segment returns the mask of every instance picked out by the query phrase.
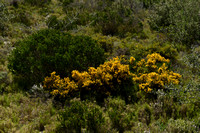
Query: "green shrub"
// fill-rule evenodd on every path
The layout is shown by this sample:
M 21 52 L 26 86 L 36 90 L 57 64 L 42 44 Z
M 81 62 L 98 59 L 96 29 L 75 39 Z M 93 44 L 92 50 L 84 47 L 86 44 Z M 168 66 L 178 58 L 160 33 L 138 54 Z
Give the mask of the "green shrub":
M 179 119 L 175 120 L 174 119 L 170 119 L 168 122 L 167 132 L 168 130 L 168 132 L 179 133 L 181 132 L 188 133 L 196 132 L 197 130 L 194 122 L 186 120 Z
M 1 118 L 0 125 L 0 132 L 33 132 L 46 131 L 44 132 L 55 130 L 54 125 L 56 125 L 57 121 L 56 119 L 57 115 L 56 111 L 53 106 L 51 100 L 49 100 L 45 102 L 41 99 L 39 98 L 30 98 L 20 93 L 8 93 L 10 94 L 5 94 L 1 95 L 0 100 L 0 111 L 1 109 L 0 118 Z M 50 126 L 52 127 L 50 129 L 49 125 Z
M 145 123 L 147 125 L 149 125 L 151 123 L 152 119 L 152 113 L 153 115 L 152 110 L 152 108 L 146 103 L 140 106 L 139 107 L 137 110 L 136 114 L 137 118 L 140 122 Z
M 109 116 L 112 123 L 112 128 L 116 129 L 120 132 L 123 132 L 127 130 L 130 130 L 131 128 L 134 124 L 135 119 L 135 115 L 134 111 L 135 112 L 134 108 L 130 105 L 126 105 L 125 101 L 120 99 L 121 98 L 114 98 L 116 99 L 108 98 L 106 102 L 105 101 L 106 110 Z
M 143 26 L 139 18 L 141 18 L 146 15 L 143 15 L 143 16 L 140 14 L 142 11 L 140 7 L 136 1 L 111 1 L 106 1 L 105 3 L 101 1 L 100 3 L 99 1 L 99 6 L 100 10 L 98 10 L 96 15 L 94 19 L 95 20 L 94 22 L 96 29 L 100 31 L 105 35 L 116 35 L 121 37 L 125 37 L 127 32 L 138 34 L 142 33 L 143 27 L 141 26 Z M 144 11 L 143 14 L 145 14 Z
M 198 113 L 197 115 L 193 120 L 198 131 L 200 130 L 200 114 Z
M 152 6 L 156 3 L 158 3 L 164 0 L 139 0 L 142 4 L 144 8 L 148 8 Z
M 105 117 L 104 117 L 102 109 L 101 110 L 100 106 L 93 104 L 95 103 L 85 102 L 81 102 L 81 101 L 77 99 L 74 99 L 70 101 L 69 105 L 65 107 L 64 111 L 61 112 L 59 116 L 60 125 L 58 125 L 57 130 L 59 132 L 83 132 L 85 129 L 85 131 L 94 132 L 100 132 L 101 129 L 105 122 Z
M 24 2 L 31 5 L 32 6 L 37 6 L 42 7 L 46 4 L 50 3 L 52 1 L 50 0 L 24 0 Z
M 167 42 L 166 43 L 162 43 L 156 42 L 157 43 L 147 44 L 133 44 L 129 46 L 128 47 L 131 54 L 133 56 L 137 59 L 140 59 L 146 56 L 147 55 L 155 52 L 160 54 L 162 56 L 166 58 L 168 58 L 173 61 L 177 58 L 178 54 L 178 52 L 172 45 Z
M 85 127 L 86 125 L 85 113 L 87 109 L 87 107 L 81 102 L 77 100 L 73 100 L 75 101 L 71 101 L 70 104 L 71 104 L 70 107 L 66 107 L 64 111 L 59 114 L 59 118 L 60 124 L 57 129 L 60 132 L 64 131 L 63 132 L 67 131 L 70 132 L 70 131 L 81 132 L 81 129 Z
M 61 77 L 70 76 L 72 70 L 78 70 L 82 71 L 87 69 L 90 66 L 96 67 L 105 61 L 104 51 L 98 46 L 96 42 L 89 37 L 85 36 L 71 36 L 70 34 L 66 34 L 55 30 L 41 30 L 21 41 L 17 42 L 18 47 L 12 51 L 12 53 L 9 57 L 9 62 L 8 67 L 12 73 L 16 75 L 16 80 L 18 80 L 18 83 L 24 85 L 25 89 L 27 89 L 34 84 L 38 84 L 42 82 L 45 77 L 49 75 L 52 71 L 56 71 Z
M 87 108 L 86 116 L 87 120 L 87 130 L 94 132 L 101 132 L 105 130 L 101 128 L 104 126 L 105 126 L 105 113 L 104 115 L 103 111 L 100 106 L 99 106 L 94 103 L 87 102 L 89 103 L 86 104 Z
M 150 17 L 150 23 L 152 28 L 162 32 L 167 33 L 169 37 L 168 36 L 169 40 L 174 41 L 177 43 L 181 43 L 185 44 L 190 45 L 196 42 L 200 37 L 200 22 L 199 24 L 200 19 L 199 14 L 200 10 L 199 5 L 200 7 L 200 1 L 196 0 L 169 0 L 155 5 L 153 12 Z
M 64 6 L 68 6 L 69 4 L 74 2 L 74 0 L 58 0 L 63 3 L 61 4 Z
M 13 16 L 15 17 L 12 17 L 11 22 L 15 23 L 18 22 L 16 23 L 21 23 L 27 26 L 30 26 L 31 24 L 31 17 L 30 13 L 25 10 L 26 9 L 20 8 L 16 8 L 18 9 L 13 10 Z
M 0 71 L 0 94 L 4 94 L 2 93 L 11 91 L 9 87 L 9 85 L 11 82 L 10 77 L 7 71 Z
M 9 16 L 8 10 L 6 6 L 3 2 L 0 2 L 0 35 L 5 35 L 5 31 L 8 29 L 8 25 L 7 24 L 9 20 L 10 17 Z
M 48 27 L 49 28 L 53 29 L 57 29 L 58 30 L 63 28 L 63 23 L 60 19 L 59 21 L 56 16 L 53 15 L 51 16 L 47 19 L 46 24 Z
M 161 118 L 165 119 L 166 120 L 171 119 L 169 118 L 173 118 L 175 119 L 179 118 L 179 110 L 180 106 L 176 100 L 175 102 L 175 98 L 172 96 L 171 96 L 169 92 L 165 92 L 160 90 L 158 91 L 157 92 L 158 96 L 156 101 L 153 105 L 153 107 L 152 105 L 154 111 L 153 114 L 155 119 L 157 120 Z

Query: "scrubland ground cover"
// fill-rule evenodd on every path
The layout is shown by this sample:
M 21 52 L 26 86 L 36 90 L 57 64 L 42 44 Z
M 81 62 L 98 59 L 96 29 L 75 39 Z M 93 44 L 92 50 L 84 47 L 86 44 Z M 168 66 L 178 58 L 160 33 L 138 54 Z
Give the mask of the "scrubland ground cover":
M 0 132 L 4 133 L 11 132 L 27 133 L 38 132 L 68 132 L 95 132 L 104 133 L 112 132 L 126 133 L 155 132 L 195 133 L 200 131 L 200 20 L 200 0 L 0 0 Z

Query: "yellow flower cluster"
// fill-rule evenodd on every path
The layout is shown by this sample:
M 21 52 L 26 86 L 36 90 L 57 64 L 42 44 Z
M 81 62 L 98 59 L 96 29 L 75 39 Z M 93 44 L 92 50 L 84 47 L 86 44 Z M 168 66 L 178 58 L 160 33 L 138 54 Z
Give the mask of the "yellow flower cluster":
M 168 59 L 166 59 L 159 54 L 157 53 L 152 53 L 154 54 L 149 54 L 147 57 L 146 66 L 148 67 L 152 67 L 150 68 L 156 69 L 157 67 L 156 63 L 159 62 L 164 62 L 168 63 L 171 61 Z
M 129 65 L 120 64 L 121 58 L 117 57 L 108 61 L 96 68 L 92 67 L 89 68 L 88 71 L 80 72 L 76 70 L 72 71 L 72 78 L 75 80 L 71 82 L 69 78 L 67 78 L 61 79 L 60 76 L 56 76 L 54 71 L 51 73 L 51 77 L 46 77 L 44 83 L 43 87 L 48 89 L 50 90 L 52 95 L 59 95 L 64 96 L 70 93 L 71 92 L 75 91 L 79 88 L 84 88 L 88 90 L 92 89 L 93 88 L 98 89 L 102 92 L 109 95 L 110 93 L 110 89 L 115 89 L 113 84 L 120 84 L 125 80 L 130 79 L 131 74 L 129 70 Z
M 144 91 L 149 92 L 155 89 L 164 89 L 164 86 L 169 83 L 178 84 L 181 77 L 181 75 L 168 70 L 167 63 L 169 63 L 169 60 L 156 53 L 152 53 L 154 54 L 148 55 L 146 59 L 143 59 L 138 62 L 136 62 L 134 57 L 130 57 L 129 64 L 131 65 L 121 64 L 122 58 L 117 57 L 112 59 L 108 61 L 96 68 L 92 67 L 89 68 L 88 71 L 80 72 L 76 70 L 72 71 L 72 76 L 73 80 L 71 81 L 68 77 L 61 80 L 60 76 L 56 75 L 56 72 L 52 72 L 50 77 L 46 77 L 44 83 L 43 87 L 49 89 L 52 95 L 59 95 L 64 96 L 69 95 L 75 91 L 79 90 L 82 88 L 89 90 L 94 89 L 104 93 L 105 94 L 110 94 L 115 89 L 114 85 L 119 85 L 123 82 L 129 80 L 139 84 L 139 88 Z M 130 66 L 133 68 L 133 72 L 130 72 L 129 68 Z
M 153 89 L 157 89 L 159 88 L 163 89 L 165 85 L 171 83 L 175 84 L 179 84 L 179 80 L 181 77 L 181 75 L 177 73 L 167 70 L 168 68 L 166 64 L 170 62 L 170 60 L 166 59 L 159 54 L 158 53 L 154 53 L 152 54 L 147 56 L 147 60 L 143 59 L 140 61 L 134 66 L 133 67 L 136 73 L 137 74 L 133 77 L 133 81 L 139 83 L 139 88 L 147 92 L 149 92 Z M 162 65 L 159 67 L 160 63 Z
M 129 59 L 130 64 L 133 64 L 135 60 L 135 58 L 134 57 L 130 57 L 130 61 Z
M 115 57 L 117 58 L 114 58 L 109 61 L 108 61 L 96 68 L 92 67 L 89 68 L 87 72 L 83 72 L 81 73 L 76 70 L 72 71 L 72 78 L 74 78 L 77 82 L 80 88 L 81 87 L 87 87 L 88 89 L 92 89 L 90 88 L 93 87 L 96 89 L 100 88 L 107 92 L 109 88 L 112 89 L 113 87 L 114 81 L 116 81 L 115 83 L 119 84 L 123 81 L 121 80 L 127 80 L 130 76 L 131 74 L 129 70 L 129 65 L 124 65 L 120 63 L 121 59 L 119 57 Z M 106 86 L 108 88 L 103 88 Z
M 74 92 L 72 91 L 77 91 L 78 87 L 76 83 L 74 81 L 70 81 L 70 79 L 68 77 L 63 79 L 61 79 L 59 75 L 56 75 L 56 72 L 52 72 L 51 75 L 51 77 L 46 77 L 43 83 L 43 87 L 49 90 L 50 92 L 51 90 L 51 94 L 54 95 L 59 95 L 64 96 L 64 97 L 70 93 Z

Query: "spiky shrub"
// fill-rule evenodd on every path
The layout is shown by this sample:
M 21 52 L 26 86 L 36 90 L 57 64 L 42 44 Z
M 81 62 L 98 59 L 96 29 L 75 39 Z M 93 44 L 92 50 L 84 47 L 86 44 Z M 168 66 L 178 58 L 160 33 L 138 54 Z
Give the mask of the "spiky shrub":
M 0 36 L 1 34 L 4 35 L 5 33 L 5 31 L 8 27 L 9 26 L 5 23 L 7 23 L 9 19 L 9 15 L 8 10 L 6 6 L 3 2 L 0 2 Z
M 24 2 L 33 6 L 37 6 L 42 7 L 46 4 L 50 3 L 52 1 L 50 0 L 24 0 Z
M 74 0 L 58 0 L 63 3 L 61 4 L 65 7 L 69 5 L 69 4 L 74 2 Z
M 144 105 L 140 106 L 136 112 L 137 119 L 141 122 L 147 124 L 145 125 L 149 125 L 151 123 L 152 119 L 152 110 L 150 106 L 146 103 Z
M 130 105 L 126 105 L 125 101 L 119 98 L 108 98 L 105 102 L 106 112 L 107 112 L 112 124 L 111 123 L 112 127 L 113 128 L 118 130 L 116 131 L 123 132 L 127 130 L 129 130 L 133 127 L 135 120 L 136 122 L 135 115 L 135 109 Z
M 149 8 L 155 4 L 156 3 L 162 2 L 164 0 L 139 0 L 142 4 L 144 8 Z
M 142 17 L 141 14 L 142 10 L 140 5 L 139 7 L 139 3 L 135 1 L 125 1 L 127 0 L 121 1 L 114 1 L 116 0 L 111 1 L 107 0 L 108 1 L 101 1 L 98 3 L 99 7 L 98 6 L 96 17 L 95 15 L 94 20 L 95 28 L 100 31 L 105 35 L 116 35 L 121 37 L 125 37 L 125 34 L 129 32 L 129 33 L 133 33 L 137 34 L 142 33 L 142 30 L 143 26 L 139 18 Z
M 159 89 L 165 89 L 165 85 L 172 83 L 175 84 L 179 84 L 180 77 L 182 76 L 178 74 L 168 70 L 166 63 L 170 61 L 156 53 L 148 55 L 146 61 L 144 58 L 140 61 L 136 62 L 134 57 L 131 57 L 129 61 L 127 61 L 122 58 L 117 57 L 112 59 L 108 61 L 96 68 L 91 67 L 86 71 L 80 72 L 76 70 L 72 70 L 72 80 L 68 77 L 62 78 L 54 72 L 51 73 L 51 77 L 47 77 L 45 78 L 43 87 L 51 93 L 52 95 L 59 96 L 62 98 L 68 96 L 72 96 L 78 92 L 83 101 L 83 99 L 94 97 L 96 100 L 101 101 L 106 97 L 110 95 L 115 96 L 120 96 L 128 102 L 128 98 L 134 99 L 136 90 L 137 92 L 137 84 L 139 89 L 145 92 L 155 92 Z M 123 60 L 130 63 L 131 64 L 122 64 Z M 130 72 L 129 66 L 132 70 Z
M 71 81 L 68 77 L 63 79 L 58 75 L 55 75 L 55 72 L 51 73 L 51 77 L 46 77 L 44 83 L 44 88 L 51 92 L 51 94 L 56 95 L 63 97 L 67 96 L 71 96 L 80 91 L 80 95 L 81 99 L 85 99 L 91 97 L 96 98 L 97 101 L 103 101 L 104 98 L 110 95 L 117 96 L 121 96 L 127 100 L 129 96 L 133 95 L 135 90 L 135 86 L 134 86 L 131 78 L 131 74 L 129 70 L 129 66 L 124 64 L 121 64 L 121 59 L 117 57 L 108 61 L 96 68 L 92 67 L 89 68 L 88 71 L 80 72 L 76 70 L 72 70 L 72 79 Z
M 58 118 L 60 122 L 60 124 L 57 128 L 57 132 L 82 132 L 83 130 L 91 132 L 101 132 L 102 125 L 104 125 L 105 121 L 105 117 L 101 108 L 101 107 L 93 103 L 89 102 L 81 102 L 81 101 L 77 99 L 74 99 L 69 102 L 69 106 L 67 107 L 61 112 L 60 113 Z
M 132 56 L 130 59 L 130 62 L 131 70 L 134 74 L 133 75 L 133 81 L 136 81 L 134 82 L 139 83 L 139 88 L 147 92 L 154 92 L 158 90 L 159 89 L 165 89 L 165 85 L 172 83 L 173 84 L 179 84 L 181 76 L 180 74 L 174 72 L 169 70 L 168 68 L 170 60 L 168 59 L 166 59 L 159 54 L 157 53 L 152 53 L 154 54 L 149 54 L 146 59 L 142 59 L 136 63 L 135 60 Z
M 12 15 L 14 16 L 11 18 L 11 22 L 14 23 L 19 23 L 23 24 L 27 26 L 31 26 L 31 22 L 32 16 L 31 18 L 31 13 L 26 11 L 22 8 L 18 8 L 14 10 Z
M 169 119 L 168 124 L 167 131 L 170 132 L 176 132 L 174 133 L 181 132 L 195 132 L 199 130 L 195 125 L 196 124 L 192 121 L 181 119 L 173 120 L 175 119 Z
M 169 35 L 169 39 L 176 42 L 185 44 L 190 45 L 196 42 L 200 37 L 200 19 L 199 14 L 200 10 L 199 5 L 200 7 L 200 2 L 196 0 L 171 0 L 163 2 L 154 5 L 153 11 L 150 16 L 150 23 L 152 28 L 157 30 L 168 34 Z
M 71 71 L 75 69 L 82 71 L 86 70 L 90 66 L 96 67 L 105 61 L 104 50 L 99 47 L 96 42 L 89 37 L 85 36 L 72 36 L 69 34 L 63 33 L 59 31 L 44 29 L 46 30 L 41 30 L 35 33 L 23 40 L 17 43 L 18 46 L 14 49 L 9 57 L 9 64 L 8 66 L 11 72 L 22 79 L 23 79 L 23 84 L 26 84 L 30 86 L 34 84 L 38 84 L 43 81 L 44 78 L 49 75 L 52 71 L 56 71 L 62 78 L 65 76 L 70 76 Z
M 59 30 L 63 28 L 63 23 L 60 19 L 59 21 L 58 18 L 54 15 L 50 16 L 47 20 L 46 23 L 48 27 L 49 28 L 51 29 L 55 29 Z

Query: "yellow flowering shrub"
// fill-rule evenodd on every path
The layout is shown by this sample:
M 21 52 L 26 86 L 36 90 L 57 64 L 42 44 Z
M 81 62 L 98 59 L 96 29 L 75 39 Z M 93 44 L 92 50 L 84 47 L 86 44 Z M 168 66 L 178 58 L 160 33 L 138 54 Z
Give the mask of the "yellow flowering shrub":
M 53 95 L 57 95 L 65 97 L 66 96 L 74 92 L 75 91 L 79 90 L 78 89 L 77 83 L 74 83 L 76 82 L 70 80 L 69 77 L 63 79 L 59 77 L 61 76 L 57 75 L 56 76 L 56 72 L 52 72 L 51 75 L 51 77 L 46 77 L 43 83 L 43 87 L 49 91 L 51 91 L 49 92 Z
M 145 91 L 148 92 L 152 91 L 154 89 L 164 89 L 164 86 L 171 83 L 175 84 L 179 84 L 179 81 L 181 77 L 181 75 L 177 73 L 175 73 L 169 70 L 167 64 L 171 61 L 168 59 L 166 59 L 159 54 L 157 53 L 152 53 L 154 54 L 149 54 L 146 59 L 143 59 L 133 65 L 132 66 L 134 74 L 133 79 L 135 82 L 139 83 L 139 87 L 140 89 Z
M 117 57 L 108 61 L 96 68 L 92 67 L 89 68 L 88 71 L 80 72 L 76 70 L 72 71 L 72 78 L 75 81 L 71 81 L 68 77 L 63 79 L 59 78 L 61 77 L 57 75 L 55 75 L 55 72 L 51 73 L 51 77 L 47 77 L 45 78 L 43 87 L 51 92 L 52 95 L 61 95 L 65 96 L 69 94 L 70 96 L 70 93 L 79 90 L 79 91 L 82 89 L 96 91 L 106 95 L 110 95 L 111 93 L 116 91 L 115 89 L 126 81 L 131 81 L 131 74 L 129 70 L 129 65 L 122 64 L 120 63 L 121 59 L 122 58 Z
M 129 70 L 129 65 L 121 64 L 121 60 L 119 57 L 115 57 L 117 58 L 114 58 L 109 61 L 108 61 L 96 68 L 92 67 L 89 68 L 87 72 L 80 72 L 76 70 L 72 71 L 72 78 L 76 80 L 78 84 L 79 87 L 85 87 L 90 90 L 91 89 L 99 89 L 108 94 L 110 94 L 111 91 L 114 91 L 116 83 L 118 85 L 122 83 L 122 81 L 128 80 L 130 78 L 131 74 Z
M 154 54 L 149 54 L 146 58 L 141 60 L 137 62 L 134 57 L 130 57 L 129 61 L 125 60 L 127 62 L 122 65 L 123 58 L 116 57 L 108 61 L 96 68 L 91 67 L 86 71 L 80 72 L 73 69 L 71 77 L 74 80 L 70 80 L 67 76 L 67 78 L 61 79 L 59 75 L 55 75 L 55 72 L 51 73 L 51 77 L 47 77 L 45 78 L 43 87 L 49 90 L 52 95 L 59 95 L 64 96 L 72 94 L 73 92 L 85 90 L 95 92 L 99 95 L 101 94 L 108 95 L 122 95 L 126 97 L 130 96 L 135 90 L 130 87 L 138 84 L 140 89 L 146 92 L 150 92 L 153 90 L 164 89 L 165 85 L 172 83 L 174 84 L 178 84 L 181 77 L 178 73 L 175 73 L 169 70 L 167 64 L 171 61 L 168 59 L 166 59 L 157 53 L 152 53 Z M 130 64 L 125 64 L 128 62 Z

